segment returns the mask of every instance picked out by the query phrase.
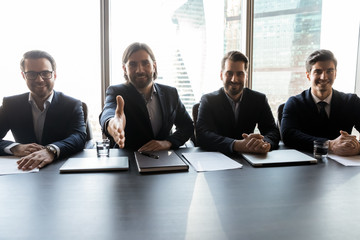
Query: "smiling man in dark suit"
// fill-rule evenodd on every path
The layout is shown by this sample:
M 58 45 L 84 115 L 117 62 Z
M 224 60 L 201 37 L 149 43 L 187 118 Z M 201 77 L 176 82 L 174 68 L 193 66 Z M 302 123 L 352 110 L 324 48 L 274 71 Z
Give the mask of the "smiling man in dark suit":
M 153 151 L 175 149 L 184 144 L 190 137 L 193 133 L 193 124 L 191 119 L 180 99 L 177 90 L 172 87 L 153 82 L 157 77 L 157 64 L 152 50 L 145 43 L 132 43 L 124 52 L 122 61 L 123 63 L 124 76 L 126 83 L 111 86 L 107 89 L 105 105 L 103 110 L 99 117 L 103 132 L 117 145 L 116 147 L 142 151 Z M 173 124 L 177 129 L 172 133 Z
M 85 144 L 86 134 L 83 112 L 80 101 L 53 90 L 56 78 L 56 64 L 51 55 L 43 51 L 34 50 L 25 53 L 20 64 L 22 75 L 31 93 L 26 93 L 19 95 L 4 98 L 3 103 L 0 109 L 0 155 L 14 155 L 22 158 L 18 161 L 19 169 L 28 170 L 36 168 L 41 168 L 50 163 L 56 158 L 61 158 L 69 156 L 74 153 L 82 150 Z M 6 134 L 10 129 L 16 142 L 14 142 L 3 139 Z
M 332 86 L 336 78 L 337 68 L 337 61 L 333 53 L 328 50 L 322 49 L 317 50 L 310 54 L 306 61 L 306 75 L 311 87 L 300 94 L 289 98 L 284 107 L 281 128 L 284 143 L 288 146 L 299 150 L 312 151 L 314 140 L 329 141 L 329 152 L 338 155 L 348 156 L 360 154 L 360 144 L 354 135 L 350 135 L 354 126 L 360 132 L 360 98 L 355 94 L 347 94 L 333 89 Z
M 198 118 L 196 125 L 196 134 L 199 145 L 203 148 L 214 151 L 219 151 L 227 154 L 232 152 L 261 153 L 265 153 L 278 147 L 280 135 L 275 123 L 270 107 L 264 94 L 245 88 L 245 84 L 247 80 L 248 58 L 240 52 L 236 51 L 231 51 L 226 54 L 222 60 L 220 78 L 224 85 L 221 89 L 203 96 L 200 103 Z M 261 134 L 253 132 L 257 124 Z

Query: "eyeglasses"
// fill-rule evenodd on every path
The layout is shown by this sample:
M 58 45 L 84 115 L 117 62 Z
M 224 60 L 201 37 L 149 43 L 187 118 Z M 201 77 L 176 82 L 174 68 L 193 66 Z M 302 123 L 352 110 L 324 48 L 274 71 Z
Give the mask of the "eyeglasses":
M 27 71 L 29 72 L 24 72 L 25 76 L 28 80 L 34 80 L 36 79 L 38 75 L 40 75 L 42 79 L 47 80 L 51 78 L 52 78 L 53 71 L 43 71 L 39 72 L 31 71 Z

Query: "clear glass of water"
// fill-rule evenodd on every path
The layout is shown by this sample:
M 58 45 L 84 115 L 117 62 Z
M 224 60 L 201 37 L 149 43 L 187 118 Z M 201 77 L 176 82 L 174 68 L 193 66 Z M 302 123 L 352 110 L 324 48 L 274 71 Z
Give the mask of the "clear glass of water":
M 96 141 L 97 157 L 109 157 L 110 145 L 110 140 L 108 139 L 101 139 Z
M 314 158 L 318 159 L 322 159 L 327 157 L 328 155 L 328 153 L 329 141 L 321 141 L 315 140 L 314 143 L 314 153 L 313 151 Z

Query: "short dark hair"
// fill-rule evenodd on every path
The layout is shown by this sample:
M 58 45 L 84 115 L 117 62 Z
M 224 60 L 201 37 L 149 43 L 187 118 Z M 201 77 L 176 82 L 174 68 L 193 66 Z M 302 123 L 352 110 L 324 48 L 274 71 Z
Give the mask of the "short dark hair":
M 335 71 L 337 67 L 337 60 L 332 52 L 328 50 L 322 49 L 319 50 L 317 50 L 310 54 L 308 58 L 306 60 L 306 70 L 309 74 L 311 72 L 312 66 L 316 64 L 316 62 L 323 61 L 333 61 L 335 66 Z
M 226 60 L 230 60 L 236 62 L 238 61 L 246 63 L 245 64 L 245 69 L 247 72 L 248 68 L 248 64 L 249 60 L 248 60 L 247 56 L 246 56 L 242 53 L 238 51 L 228 51 L 230 52 L 226 53 L 221 62 L 221 70 L 223 71 L 225 67 L 225 64 Z
M 21 59 L 20 66 L 22 72 L 26 71 L 25 70 L 25 60 L 28 59 L 35 59 L 46 58 L 50 62 L 52 66 L 52 70 L 55 71 L 56 71 L 56 63 L 53 57 L 48 53 L 44 51 L 38 50 L 32 50 L 23 54 L 23 58 Z
M 147 44 L 138 42 L 133 42 L 135 43 L 130 44 L 125 50 L 123 54 L 122 62 L 123 66 L 128 62 L 130 56 L 134 53 L 140 50 L 145 50 L 149 55 L 153 62 L 156 62 L 156 60 L 153 52 L 149 46 Z M 157 68 L 155 65 L 155 71 L 153 77 L 154 81 L 156 79 L 158 74 L 157 72 Z M 128 77 L 124 71 L 124 77 L 128 83 L 129 80 Z

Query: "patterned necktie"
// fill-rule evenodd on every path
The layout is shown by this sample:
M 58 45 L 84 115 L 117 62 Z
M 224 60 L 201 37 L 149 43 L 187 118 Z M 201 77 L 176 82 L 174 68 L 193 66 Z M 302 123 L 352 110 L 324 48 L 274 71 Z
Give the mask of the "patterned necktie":
M 323 101 L 321 101 L 317 103 L 320 107 L 320 109 L 319 113 L 322 120 L 328 120 L 328 116 L 325 110 L 325 105 L 326 107 L 327 103 Z

